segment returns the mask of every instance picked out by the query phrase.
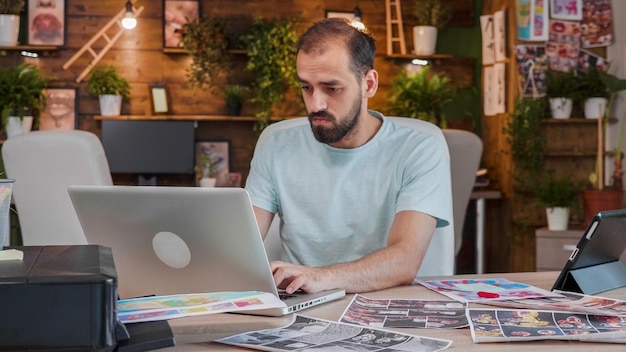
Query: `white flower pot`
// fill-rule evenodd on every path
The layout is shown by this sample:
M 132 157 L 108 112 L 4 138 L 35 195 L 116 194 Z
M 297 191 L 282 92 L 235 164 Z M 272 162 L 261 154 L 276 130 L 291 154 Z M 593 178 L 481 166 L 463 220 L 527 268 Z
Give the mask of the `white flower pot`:
M 100 95 L 99 100 L 101 115 L 104 116 L 119 116 L 121 112 L 122 100 L 122 96 L 106 94 L 107 95 Z
M 0 46 L 16 46 L 18 41 L 20 22 L 20 17 L 16 15 L 0 14 Z
M 7 123 L 5 127 L 7 138 L 11 138 L 13 136 L 31 131 L 33 122 L 33 116 L 25 116 L 21 119 L 17 116 L 10 116 Z
M 569 208 L 559 207 L 555 207 L 553 208 L 546 208 L 546 213 L 548 225 L 548 229 L 552 231 L 564 231 L 568 229 L 569 215 Z
M 215 187 L 216 182 L 216 178 L 201 178 L 199 182 L 201 187 Z
M 414 26 L 413 29 L 414 53 L 418 55 L 431 55 L 435 53 L 435 50 L 437 38 L 437 28 L 432 26 Z
M 572 110 L 573 104 L 573 99 L 560 97 L 561 98 L 550 98 L 549 100 L 552 118 L 559 119 L 565 119 L 570 118 Z
M 585 100 L 584 105 L 584 112 L 585 118 L 592 119 L 596 119 L 600 117 L 605 116 L 604 115 L 608 100 L 605 98 L 599 98 L 589 98 Z

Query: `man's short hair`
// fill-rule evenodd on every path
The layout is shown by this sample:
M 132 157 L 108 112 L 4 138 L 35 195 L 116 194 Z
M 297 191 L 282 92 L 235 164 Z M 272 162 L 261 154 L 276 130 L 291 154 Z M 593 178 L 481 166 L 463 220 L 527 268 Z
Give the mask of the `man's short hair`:
M 375 40 L 371 33 L 365 29 L 361 30 L 352 26 L 350 21 L 344 18 L 327 18 L 317 22 L 306 31 L 299 39 L 297 43 L 297 52 L 311 53 L 316 52 L 321 54 L 325 51 L 328 43 L 334 40 L 338 40 L 343 41 L 348 49 L 350 55 L 351 69 L 358 80 L 368 71 L 374 68 L 374 58 L 376 50 Z

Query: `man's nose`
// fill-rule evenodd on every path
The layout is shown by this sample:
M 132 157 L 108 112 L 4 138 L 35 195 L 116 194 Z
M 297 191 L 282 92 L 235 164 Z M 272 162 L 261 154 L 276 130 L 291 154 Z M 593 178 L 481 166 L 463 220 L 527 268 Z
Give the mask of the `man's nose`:
M 311 112 L 314 112 L 323 111 L 327 109 L 327 100 L 325 94 L 324 94 L 318 90 L 312 94 L 310 101 L 310 108 Z

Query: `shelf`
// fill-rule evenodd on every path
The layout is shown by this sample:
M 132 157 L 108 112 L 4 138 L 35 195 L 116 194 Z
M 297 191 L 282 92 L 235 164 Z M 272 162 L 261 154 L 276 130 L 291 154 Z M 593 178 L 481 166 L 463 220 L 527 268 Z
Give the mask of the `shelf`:
M 145 120 L 154 121 L 158 120 L 169 121 L 175 120 L 182 121 L 202 121 L 225 122 L 245 122 L 256 121 L 255 116 L 237 116 L 215 115 L 130 115 L 108 116 L 97 115 L 93 117 L 96 120 Z M 291 117 L 272 117 L 270 121 L 280 121 Z
M 170 48 L 163 48 L 163 52 L 169 54 L 189 54 L 189 53 L 186 49 L 182 48 L 174 48 L 168 47 Z M 247 50 L 241 49 L 230 49 L 226 50 L 231 54 L 236 55 L 247 55 Z
M 594 125 L 598 125 L 598 119 L 591 119 L 576 117 L 572 117 L 574 118 L 561 119 L 547 118 L 542 120 L 542 123 L 547 124 L 558 124 L 556 125 L 565 124 L 577 124 Z M 616 123 L 619 119 L 612 117 L 608 119 L 610 124 Z
M 433 59 L 445 59 L 454 58 L 454 56 L 453 55 L 443 54 L 423 55 L 411 54 L 392 54 L 390 55 L 384 55 L 388 58 L 393 59 L 404 59 L 408 60 L 415 59 L 426 59 L 424 60 Z
M 25 51 L 41 53 L 43 57 L 44 56 L 49 56 L 50 52 L 54 52 L 59 51 L 60 47 L 56 46 L 45 46 L 23 45 L 18 45 L 16 46 L 0 46 L 0 56 L 6 56 L 8 51 Z

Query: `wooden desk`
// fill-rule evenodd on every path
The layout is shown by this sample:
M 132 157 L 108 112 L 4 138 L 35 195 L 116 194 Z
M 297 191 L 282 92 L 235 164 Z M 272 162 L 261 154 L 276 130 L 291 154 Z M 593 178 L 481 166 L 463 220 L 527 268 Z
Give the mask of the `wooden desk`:
M 170 320 L 170 324 L 174 333 L 177 346 L 158 351 L 251 351 L 246 349 L 209 342 L 215 339 L 247 331 L 279 327 L 288 325 L 291 320 L 290 316 L 275 318 L 250 316 L 235 314 L 217 314 Z M 395 330 L 410 334 L 436 338 L 448 339 L 453 341 L 450 350 L 457 351 L 527 351 L 531 350 L 550 351 L 624 351 L 624 345 L 615 344 L 552 340 L 520 342 L 474 344 L 469 328 L 459 329 L 422 329 L 400 328 L 390 330 Z M 457 275 L 452 278 L 479 278 L 490 277 L 495 278 L 502 277 L 511 280 L 529 284 L 546 289 L 550 289 L 558 274 L 557 272 L 540 272 L 538 273 L 518 273 L 474 275 Z M 415 299 L 448 299 L 446 297 L 431 291 L 421 286 L 403 286 L 385 290 L 367 293 L 363 294 L 372 298 Z M 309 309 L 300 312 L 300 314 L 328 320 L 337 321 L 353 296 L 348 294 L 345 298 Z M 601 294 L 606 297 L 622 299 L 626 299 L 626 287 Z

